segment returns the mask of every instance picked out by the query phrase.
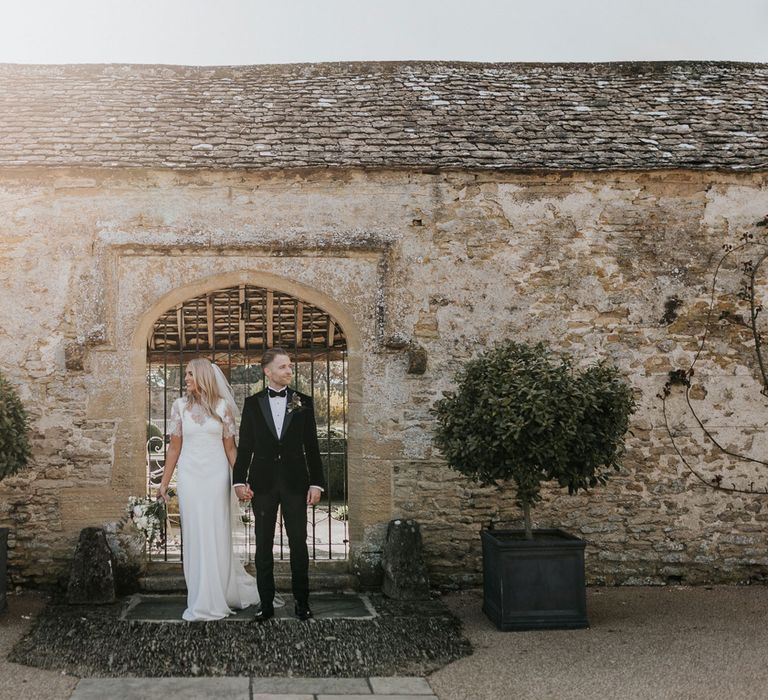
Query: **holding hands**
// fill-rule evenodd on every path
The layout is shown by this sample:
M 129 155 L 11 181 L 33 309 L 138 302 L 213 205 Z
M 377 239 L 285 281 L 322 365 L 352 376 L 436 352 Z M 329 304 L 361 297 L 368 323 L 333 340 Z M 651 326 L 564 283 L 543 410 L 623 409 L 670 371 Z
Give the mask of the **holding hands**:
M 238 500 L 242 502 L 249 501 L 253 498 L 253 492 L 249 485 L 241 485 L 243 484 L 234 486 Z
M 234 486 L 235 492 L 237 497 L 240 502 L 251 501 L 254 495 L 250 486 L 246 484 L 239 484 Z M 306 504 L 316 506 L 320 499 L 323 490 L 315 486 L 311 486 L 308 491 Z M 161 497 L 165 496 L 161 493 Z

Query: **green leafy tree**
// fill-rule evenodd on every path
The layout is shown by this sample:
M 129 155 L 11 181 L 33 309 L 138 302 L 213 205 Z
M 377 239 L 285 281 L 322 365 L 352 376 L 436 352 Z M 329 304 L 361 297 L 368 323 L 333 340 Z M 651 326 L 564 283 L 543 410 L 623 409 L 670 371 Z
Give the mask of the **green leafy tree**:
M 13 386 L 0 373 L 0 480 L 15 474 L 27 464 L 30 458 L 30 448 L 28 436 L 28 417 L 26 411 Z
M 517 490 L 517 501 L 524 513 L 526 537 L 532 539 L 530 508 L 541 500 L 541 482 L 555 481 L 571 494 L 604 483 L 612 470 L 618 470 L 624 449 L 624 439 L 635 404 L 630 387 L 623 381 L 618 369 L 601 361 L 584 369 L 575 368 L 571 356 L 556 354 L 544 343 L 532 344 L 504 341 L 466 363 L 456 376 L 456 390 L 436 402 L 432 410 L 437 420 L 434 441 L 452 468 L 486 485 L 513 481 Z

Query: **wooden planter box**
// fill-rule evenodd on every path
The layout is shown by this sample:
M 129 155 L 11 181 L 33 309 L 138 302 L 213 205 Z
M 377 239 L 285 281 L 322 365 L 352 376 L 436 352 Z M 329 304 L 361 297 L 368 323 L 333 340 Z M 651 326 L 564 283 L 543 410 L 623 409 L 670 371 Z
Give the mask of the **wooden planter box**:
M 484 589 L 483 611 L 500 630 L 570 629 L 587 627 L 584 563 L 584 541 L 557 529 L 534 530 L 534 540 L 526 540 L 524 530 L 483 530 L 481 534 L 483 549 Z

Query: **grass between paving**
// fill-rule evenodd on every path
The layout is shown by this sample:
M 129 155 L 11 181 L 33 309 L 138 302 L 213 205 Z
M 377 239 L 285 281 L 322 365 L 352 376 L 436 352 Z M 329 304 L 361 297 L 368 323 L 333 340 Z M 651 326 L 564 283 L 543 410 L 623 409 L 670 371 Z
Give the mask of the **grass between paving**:
M 72 606 L 53 602 L 43 610 L 28 633 L 15 645 L 8 659 L 14 662 L 68 673 L 82 677 L 105 676 L 285 676 L 344 677 L 404 675 L 425 675 L 473 652 L 470 643 L 464 638 L 460 622 L 440 600 L 402 603 L 375 595 L 369 596 L 379 616 L 371 619 L 314 619 L 306 622 L 290 619 L 260 623 L 227 620 L 195 623 L 172 622 L 166 623 L 120 620 L 125 602 L 107 606 Z

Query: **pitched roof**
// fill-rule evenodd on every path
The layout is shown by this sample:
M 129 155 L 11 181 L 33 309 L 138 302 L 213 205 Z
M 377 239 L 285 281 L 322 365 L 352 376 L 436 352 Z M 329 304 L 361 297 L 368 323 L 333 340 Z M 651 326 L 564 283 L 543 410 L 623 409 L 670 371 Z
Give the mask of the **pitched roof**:
M 589 170 L 683 168 L 687 169 L 768 170 L 768 64 L 698 63 L 497 64 L 416 62 L 408 63 L 344 63 L 219 67 L 116 65 L 0 65 L 0 166 L 71 166 L 191 168 L 380 167 Z

